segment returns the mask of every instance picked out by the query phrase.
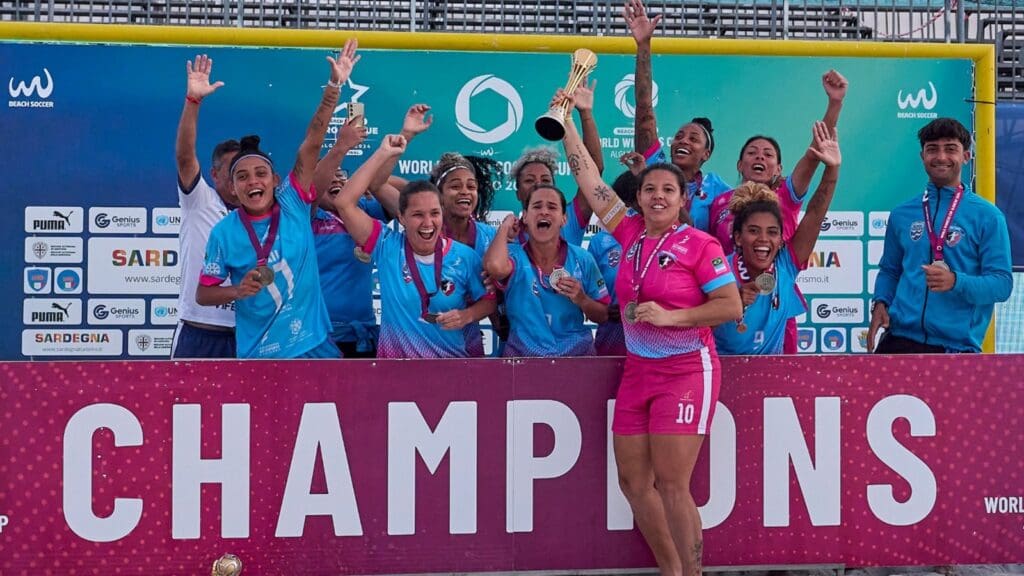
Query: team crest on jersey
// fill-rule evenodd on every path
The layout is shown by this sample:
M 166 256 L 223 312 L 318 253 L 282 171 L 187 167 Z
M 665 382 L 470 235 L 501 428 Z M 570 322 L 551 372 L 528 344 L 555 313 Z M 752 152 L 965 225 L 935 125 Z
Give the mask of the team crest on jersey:
M 658 263 L 660 268 L 665 269 L 676 261 L 676 256 L 668 252 L 663 251 L 658 253 Z
M 721 224 L 726 220 L 730 213 L 730 211 L 728 210 L 723 210 L 719 213 L 716 224 Z
M 444 295 L 449 296 L 453 294 L 455 290 L 455 283 L 448 279 L 443 279 L 440 285 L 441 291 Z
M 413 281 L 410 270 L 407 264 L 403 263 L 402 266 L 402 277 L 405 283 L 410 283 Z
M 947 246 L 952 247 L 957 245 L 964 237 L 964 230 L 960 226 L 952 225 L 946 235 L 945 240 Z
M 637 242 L 630 246 L 630 247 L 626 254 L 626 261 L 632 261 L 636 257 L 636 253 L 639 247 L 640 243 L 641 242 Z
M 924 221 L 916 221 L 911 224 L 910 229 L 910 236 L 911 240 L 915 242 L 919 240 L 923 236 L 924 230 Z
M 608 259 L 608 264 L 610 268 L 617 268 L 620 262 L 621 256 L 621 250 L 617 248 L 609 251 L 607 259 Z

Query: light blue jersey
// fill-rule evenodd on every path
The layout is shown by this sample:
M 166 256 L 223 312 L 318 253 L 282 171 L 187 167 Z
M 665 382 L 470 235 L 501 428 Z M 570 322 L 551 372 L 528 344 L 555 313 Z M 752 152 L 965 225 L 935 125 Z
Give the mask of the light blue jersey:
M 266 264 L 275 272 L 273 282 L 252 296 L 236 301 L 236 330 L 237 352 L 239 358 L 280 358 L 321 357 L 330 329 L 328 314 L 321 292 L 314 239 L 310 223 L 310 197 L 300 190 L 292 174 L 274 193 L 280 208 L 279 228 Z M 213 228 L 207 246 L 204 267 L 200 281 L 207 286 L 218 285 L 229 279 L 232 285 L 239 285 L 247 273 L 257 267 L 257 257 L 238 210 L 228 215 Z M 257 238 L 264 242 L 272 219 L 268 216 L 252 222 Z
M 318 208 L 311 222 L 316 248 L 321 288 L 331 324 L 331 339 L 335 342 L 356 342 L 358 351 L 367 352 L 374 350 L 378 332 L 378 328 L 372 302 L 372 264 L 359 261 L 355 254 L 356 244 L 337 215 Z M 373 218 L 383 220 L 388 219 L 379 201 L 362 197 L 359 202 L 360 207 Z
M 497 230 L 485 222 L 474 220 L 471 222 L 475 227 L 476 234 L 474 244 L 470 247 L 479 255 L 482 260 L 494 238 L 496 236 Z M 483 338 L 480 325 L 477 321 L 467 325 L 464 329 L 467 345 L 467 349 L 470 357 L 485 357 L 485 352 Z
M 720 176 L 712 172 L 705 173 L 698 172 L 697 177 L 688 183 L 689 201 L 689 212 L 693 222 L 693 226 L 702 231 L 712 233 L 710 229 L 710 216 L 711 206 L 716 197 L 733 189 Z M 647 166 L 660 163 L 671 163 L 664 149 L 659 142 L 644 154 Z
M 755 301 L 745 309 L 743 323 L 747 328 L 742 334 L 736 321 L 725 322 L 714 329 L 714 336 L 718 352 L 722 355 L 767 355 L 782 354 L 787 320 L 806 312 L 806 307 L 795 289 L 799 267 L 794 261 L 792 253 L 788 247 L 783 247 L 776 256 L 775 265 L 776 287 L 771 294 L 759 295 Z M 726 260 L 738 279 L 742 274 L 735 270 L 736 255 L 734 252 Z M 744 283 L 750 280 L 739 280 Z
M 469 356 L 464 330 L 443 330 L 436 324 L 425 321 L 422 316 L 420 296 L 406 261 L 405 248 L 406 240 L 404 232 L 395 232 L 376 219 L 373 233 L 363 248 L 372 255 L 377 265 L 381 291 L 382 318 L 378 349 L 378 358 L 448 358 Z M 487 293 L 481 279 L 482 261 L 476 251 L 462 244 L 446 238 L 443 255 L 440 288 L 435 282 L 433 258 L 428 263 L 417 259 L 416 265 L 426 290 L 431 295 L 428 313 L 438 313 L 465 308 L 483 298 L 494 297 Z
M 531 262 L 523 245 L 514 244 L 507 247 L 514 271 L 505 282 L 505 303 L 510 322 L 510 336 L 504 351 L 504 356 L 581 356 L 594 355 L 593 337 L 585 322 L 583 311 L 566 297 L 556 292 L 550 283 L 549 276 L 541 274 Z M 607 304 L 609 297 L 605 282 L 592 256 L 580 247 L 568 244 L 564 269 L 582 284 L 584 292 L 592 299 Z
M 622 255 L 622 248 L 612 235 L 602 230 L 592 237 L 587 250 L 594 258 L 609 291 L 612 307 L 618 307 L 618 299 L 614 289 L 615 281 Z M 597 354 L 603 356 L 623 356 L 627 353 L 622 322 L 618 321 L 609 321 L 599 324 L 595 336 L 595 349 Z

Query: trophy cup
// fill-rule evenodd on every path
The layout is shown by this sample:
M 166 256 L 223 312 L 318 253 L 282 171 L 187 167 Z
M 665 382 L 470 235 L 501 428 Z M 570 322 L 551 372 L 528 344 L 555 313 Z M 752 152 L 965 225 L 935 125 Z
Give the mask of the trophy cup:
M 568 113 L 568 100 L 550 108 L 546 113 L 538 118 L 535 123 L 535 128 L 539 135 L 548 141 L 557 141 L 562 140 L 565 134 L 565 118 Z M 597 66 L 597 55 L 589 49 L 582 48 L 575 51 L 572 56 L 572 66 L 567 84 L 564 89 L 566 94 L 572 95 L 580 84 Z
M 211 576 L 236 576 L 240 574 L 242 570 L 242 564 L 240 559 L 236 556 L 232 554 L 225 554 L 214 562 L 212 569 Z

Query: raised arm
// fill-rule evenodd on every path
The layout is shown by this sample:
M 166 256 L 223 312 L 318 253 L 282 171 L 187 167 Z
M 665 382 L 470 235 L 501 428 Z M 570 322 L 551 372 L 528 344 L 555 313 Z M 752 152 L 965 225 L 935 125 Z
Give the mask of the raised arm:
M 642 154 L 646 154 L 657 142 L 657 129 L 653 103 L 653 81 L 651 57 L 651 39 L 662 18 L 661 14 L 652 19 L 648 18 L 642 0 L 627 0 L 623 10 L 623 16 L 637 45 L 634 86 L 636 102 L 634 128 L 635 126 L 635 149 Z
M 185 102 L 178 126 L 175 147 L 175 154 L 179 181 L 183 187 L 191 186 L 200 172 L 200 166 L 196 152 L 197 125 L 200 102 L 225 84 L 219 81 L 211 84 L 209 79 L 214 61 L 205 55 L 199 55 L 193 61 L 186 61 L 187 82 Z
M 519 218 L 512 214 L 508 214 L 503 220 L 484 257 L 483 267 L 491 279 L 500 283 L 506 280 L 513 273 L 513 266 L 510 260 L 508 245 L 509 237 L 517 238 L 519 231 Z
M 361 117 L 357 116 L 351 119 L 347 119 L 344 125 L 339 129 L 337 139 L 326 155 L 318 161 L 314 173 L 313 184 L 320 200 L 325 196 L 338 169 L 349 151 L 363 142 L 367 134 L 367 130 L 359 121 Z M 316 208 L 314 203 L 314 213 Z
M 831 70 L 822 76 L 822 84 L 828 99 L 827 109 L 821 121 L 830 129 L 836 128 L 848 86 L 848 80 L 835 70 Z M 800 199 L 805 195 L 813 175 L 817 168 L 819 160 L 809 149 L 797 163 L 791 174 L 793 185 L 793 191 Z M 815 145 L 812 137 L 811 148 Z
M 570 118 L 566 123 L 566 133 L 563 144 L 570 169 L 580 191 L 593 211 L 598 215 L 606 229 L 611 233 L 625 215 L 626 207 L 607 184 L 603 181 L 597 168 L 586 149 L 574 124 Z
M 389 135 L 384 137 L 379 148 L 352 176 L 335 199 L 335 207 L 354 241 L 359 245 L 364 245 L 373 233 L 374 229 L 374 220 L 360 208 L 358 202 L 366 191 L 374 175 L 384 163 L 390 161 L 393 156 L 399 156 L 405 151 L 406 145 L 405 139 L 399 135 Z
M 836 129 L 827 127 L 824 123 L 819 121 L 814 124 L 812 144 L 808 151 L 825 164 L 826 168 L 816 191 L 807 205 L 806 211 L 791 240 L 791 248 L 795 262 L 804 265 L 813 250 L 821 230 L 821 224 L 824 220 L 834 195 L 842 158 L 838 142 Z
M 336 58 L 331 56 L 327 57 L 330 67 L 330 79 L 325 87 L 321 101 L 308 127 L 304 140 L 300 146 L 292 172 L 301 188 L 306 192 L 313 182 L 314 174 L 327 127 L 338 101 L 341 87 L 348 79 L 353 68 L 360 58 L 356 53 L 357 41 L 353 38 L 346 41 L 343 49 Z
M 407 145 L 416 137 L 426 131 L 432 124 L 433 116 L 428 114 L 432 108 L 425 104 L 415 104 L 408 109 L 403 122 L 403 126 L 400 135 L 405 138 Z M 391 181 L 391 176 L 399 158 L 397 155 L 383 165 L 370 183 L 369 190 L 375 191 L 388 184 L 395 188 L 402 187 Z

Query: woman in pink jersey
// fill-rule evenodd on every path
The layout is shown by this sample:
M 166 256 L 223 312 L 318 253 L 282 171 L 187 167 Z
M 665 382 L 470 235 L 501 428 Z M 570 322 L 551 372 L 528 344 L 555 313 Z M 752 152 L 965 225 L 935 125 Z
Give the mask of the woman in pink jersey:
M 812 178 L 820 162 L 818 158 L 809 152 L 805 152 L 788 177 L 783 177 L 782 154 L 778 143 L 774 138 L 763 135 L 756 135 L 749 138 L 742 147 L 736 166 L 743 182 L 753 182 L 767 185 L 778 195 L 783 216 L 783 240 L 788 241 L 795 232 L 798 216 Z M 709 231 L 717 238 L 727 253 L 734 251 L 732 236 L 732 214 L 728 207 L 732 195 L 731 191 L 716 197 L 710 209 Z M 828 98 L 828 105 L 822 121 L 830 130 L 835 129 L 848 86 L 847 80 L 835 70 L 831 70 L 822 76 L 822 84 Z
M 701 519 L 689 489 L 690 477 L 704 437 L 710 428 L 720 385 L 720 367 L 710 327 L 738 318 L 743 313 L 740 296 L 720 244 L 711 236 L 683 223 L 686 182 L 680 170 L 669 164 L 656 164 L 641 172 L 637 201 L 639 213 L 627 213 L 627 207 L 602 180 L 572 123 L 568 122 L 564 144 L 570 169 L 585 199 L 623 248 L 616 286 L 628 353 L 616 401 L 612 432 L 621 488 L 630 503 L 635 518 L 663 574 L 700 574 L 702 550 Z

